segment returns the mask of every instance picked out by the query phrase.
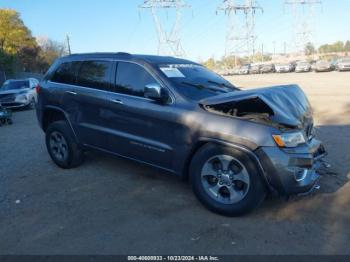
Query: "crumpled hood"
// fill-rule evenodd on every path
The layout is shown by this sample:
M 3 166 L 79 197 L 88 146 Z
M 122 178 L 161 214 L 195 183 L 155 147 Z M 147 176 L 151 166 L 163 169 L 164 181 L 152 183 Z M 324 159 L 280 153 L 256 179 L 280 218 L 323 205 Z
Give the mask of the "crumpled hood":
M 270 119 L 276 123 L 300 128 L 304 126 L 305 122 L 309 122 L 312 117 L 312 110 L 309 101 L 304 93 L 298 85 L 284 85 L 282 86 L 278 86 L 232 92 L 212 97 L 199 101 L 199 104 L 206 106 L 211 106 L 231 102 L 240 102 L 246 100 L 252 100 L 258 98 L 260 99 L 272 110 L 273 114 Z

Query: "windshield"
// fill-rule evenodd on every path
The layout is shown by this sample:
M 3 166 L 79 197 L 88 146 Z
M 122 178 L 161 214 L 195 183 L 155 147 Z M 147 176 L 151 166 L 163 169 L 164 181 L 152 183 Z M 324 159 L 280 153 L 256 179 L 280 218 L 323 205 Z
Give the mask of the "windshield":
M 300 62 L 296 65 L 301 66 L 306 66 L 309 64 L 306 62 Z
M 174 83 L 178 91 L 185 96 L 193 100 L 198 101 L 205 98 L 223 93 L 237 91 L 238 89 L 229 82 L 217 74 L 209 70 L 203 66 L 198 65 L 194 64 L 166 64 L 164 65 L 159 65 L 159 68 L 172 83 Z
M 10 82 L 5 82 L 2 87 L 1 90 L 13 90 L 20 89 L 29 88 L 29 81 L 8 81 Z
M 341 59 L 340 62 L 343 63 L 350 63 L 350 58 L 345 58 L 347 59 Z

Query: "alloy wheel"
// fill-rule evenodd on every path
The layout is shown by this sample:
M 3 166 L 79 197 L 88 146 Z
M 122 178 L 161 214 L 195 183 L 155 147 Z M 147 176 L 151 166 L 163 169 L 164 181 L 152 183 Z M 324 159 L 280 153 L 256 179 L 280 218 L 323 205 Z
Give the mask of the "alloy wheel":
M 221 203 L 226 204 L 233 204 L 238 202 L 242 200 L 246 195 L 249 189 L 250 185 L 250 180 L 248 172 L 244 165 L 237 159 L 231 156 L 227 155 L 216 155 L 207 160 L 203 166 L 201 172 L 201 181 L 205 191 L 211 198 Z
M 56 159 L 60 161 L 64 161 L 67 159 L 68 155 L 68 146 L 66 140 L 63 135 L 60 132 L 56 131 L 55 131 L 50 134 L 50 136 L 49 143 L 51 152 Z

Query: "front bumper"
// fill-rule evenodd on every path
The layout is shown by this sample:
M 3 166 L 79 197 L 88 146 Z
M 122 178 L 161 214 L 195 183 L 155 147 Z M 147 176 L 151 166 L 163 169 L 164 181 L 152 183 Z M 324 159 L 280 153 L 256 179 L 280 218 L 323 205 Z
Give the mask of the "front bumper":
M 310 68 L 297 68 L 296 67 L 295 72 L 300 73 L 305 72 L 309 72 L 310 70 Z
M 16 102 L 0 102 L 1 103 L 3 107 L 7 108 L 11 109 L 10 108 L 14 109 L 17 108 L 21 108 L 26 106 L 30 103 L 26 102 L 27 103 Z
M 290 69 L 286 68 L 280 68 L 275 70 L 277 71 L 275 72 L 282 73 L 287 73 L 291 71 Z
M 257 149 L 255 153 L 258 157 L 265 172 L 267 181 L 272 188 L 280 195 L 286 196 L 302 194 L 310 192 L 317 186 L 317 182 L 320 176 L 317 171 L 322 166 L 322 158 L 326 156 L 326 152 L 321 142 L 313 138 L 308 144 L 295 148 L 285 149 L 281 149 L 277 147 L 264 147 Z
M 345 67 L 339 67 L 339 71 L 350 71 L 350 66 L 345 66 L 347 67 L 343 66 Z

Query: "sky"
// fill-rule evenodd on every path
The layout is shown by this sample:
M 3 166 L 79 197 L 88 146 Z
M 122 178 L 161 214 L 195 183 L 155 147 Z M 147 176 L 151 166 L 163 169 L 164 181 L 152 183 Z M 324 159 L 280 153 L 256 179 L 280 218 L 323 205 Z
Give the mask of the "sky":
M 143 0 L 0 0 L 0 8 L 10 8 L 19 11 L 22 19 L 32 32 L 35 37 L 48 37 L 57 41 L 65 41 L 66 34 L 70 36 L 72 53 L 89 52 L 125 52 L 143 54 L 157 54 L 158 43 L 156 30 L 149 10 L 138 8 Z M 227 18 L 222 12 L 216 12 L 218 6 L 224 1 L 220 0 L 186 0 L 191 7 L 183 10 L 180 31 L 181 40 L 187 58 L 198 61 L 206 60 L 210 57 L 219 58 L 225 54 L 225 41 Z M 293 18 L 291 8 L 283 4 L 285 0 L 259 0 L 258 3 L 263 7 L 264 13 L 256 12 L 256 25 L 255 32 L 257 36 L 256 48 L 260 49 L 263 44 L 264 52 L 282 52 L 286 41 L 287 51 L 294 49 L 293 40 Z M 350 40 L 350 29 L 348 21 L 350 13 L 350 0 L 323 0 L 322 5 L 315 6 L 315 16 L 311 24 L 315 30 L 313 41 L 316 46 L 341 40 L 343 41 Z M 164 28 L 169 29 L 174 18 L 173 12 L 169 10 L 159 12 L 160 17 L 164 23 Z M 306 12 L 300 9 L 301 14 Z

